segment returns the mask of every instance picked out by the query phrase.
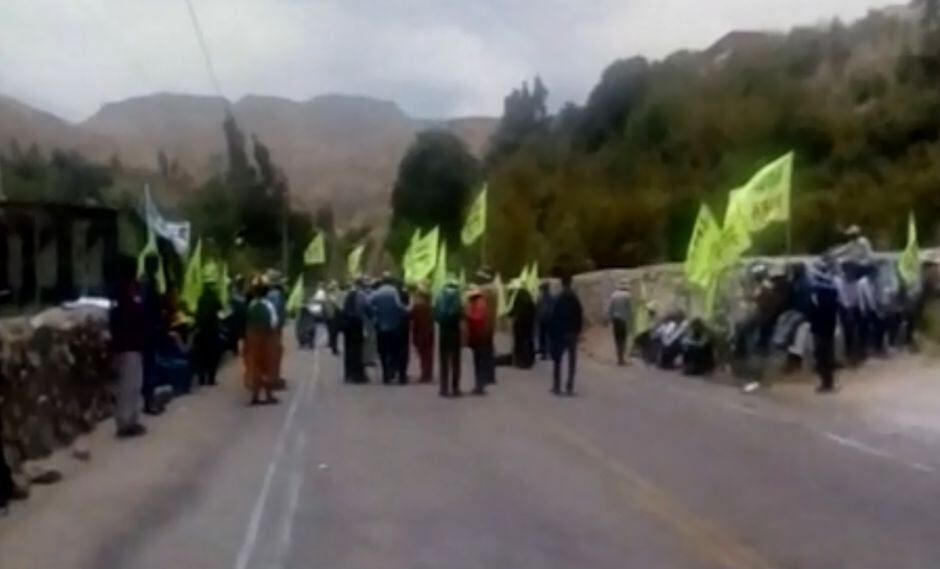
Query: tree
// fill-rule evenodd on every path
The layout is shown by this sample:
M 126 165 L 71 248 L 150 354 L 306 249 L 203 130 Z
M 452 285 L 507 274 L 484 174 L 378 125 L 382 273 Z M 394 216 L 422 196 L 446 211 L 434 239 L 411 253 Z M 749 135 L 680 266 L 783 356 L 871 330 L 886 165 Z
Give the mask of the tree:
M 591 92 L 583 113 L 583 118 L 579 131 L 579 139 L 589 151 L 597 150 L 607 139 L 619 136 L 633 110 L 644 97 L 649 78 L 650 66 L 643 57 L 635 57 L 624 60 L 618 60 L 605 69 L 599 83 Z
M 527 138 L 534 134 L 544 132 L 548 124 L 547 102 L 548 91 L 538 76 L 533 81 L 533 90 L 529 90 L 528 83 L 524 82 L 521 88 L 513 90 L 504 100 L 504 111 L 499 125 L 494 133 L 490 142 L 490 148 L 486 160 L 488 165 L 493 165 L 495 161 L 519 149 Z
M 387 245 L 396 259 L 400 257 L 414 228 L 429 229 L 439 225 L 443 237 L 454 249 L 458 245 L 466 208 L 482 181 L 481 169 L 478 163 L 460 139 L 450 132 L 433 130 L 419 133 L 400 164 L 396 182 L 392 192 L 392 228 Z

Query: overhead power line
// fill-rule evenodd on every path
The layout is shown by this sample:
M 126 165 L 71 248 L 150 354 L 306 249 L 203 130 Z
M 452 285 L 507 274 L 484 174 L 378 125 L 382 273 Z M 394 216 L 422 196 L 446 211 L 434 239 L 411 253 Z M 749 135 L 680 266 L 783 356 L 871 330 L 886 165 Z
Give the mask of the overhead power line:
M 201 28 L 192 0 L 185 0 L 197 40 L 201 50 L 210 80 L 218 96 L 227 101 L 223 93 L 210 53 L 207 42 Z

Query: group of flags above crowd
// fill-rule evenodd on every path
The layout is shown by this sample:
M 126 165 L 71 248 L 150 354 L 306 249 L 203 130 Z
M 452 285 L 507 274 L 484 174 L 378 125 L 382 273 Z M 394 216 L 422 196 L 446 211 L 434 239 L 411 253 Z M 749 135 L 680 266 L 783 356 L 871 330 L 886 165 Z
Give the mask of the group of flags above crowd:
M 703 295 L 702 314 L 709 319 L 713 316 L 716 292 L 722 273 L 740 259 L 752 246 L 752 236 L 774 222 L 790 222 L 793 156 L 790 152 L 764 166 L 745 185 L 730 192 L 723 223 L 719 223 L 707 205 L 701 204 L 691 235 L 683 268 L 686 281 Z M 416 228 L 401 261 L 403 280 L 410 285 L 426 282 L 436 294 L 452 278 L 463 287 L 466 283 L 465 271 L 461 270 L 459 278 L 449 271 L 447 242 L 442 239 L 439 226 L 424 232 Z M 229 281 L 228 266 L 213 260 L 202 262 L 202 241 L 198 241 L 188 259 L 180 300 L 193 312 L 205 282 L 217 283 L 222 295 L 227 297 Z M 508 314 L 518 290 L 526 289 L 535 298 L 540 282 L 538 263 L 531 263 L 523 268 L 519 276 L 509 281 L 508 294 L 502 277 L 496 274 L 493 281 L 499 293 L 499 314 Z M 468 247 L 473 245 L 486 234 L 488 186 L 484 185 L 471 204 L 461 232 L 461 245 Z M 898 272 L 906 284 L 919 280 L 920 260 L 915 220 L 912 213 L 909 220 L 907 246 L 898 261 Z M 146 207 L 148 226 L 148 240 L 138 259 L 141 274 L 145 256 L 157 252 L 156 229 L 169 224 L 161 219 L 146 191 Z M 303 260 L 305 266 L 324 265 L 327 258 L 324 232 L 318 230 L 305 249 Z M 361 274 L 365 244 L 359 244 L 347 255 L 347 275 L 353 279 Z M 299 303 L 305 289 L 302 271 L 289 295 Z M 162 260 L 158 269 L 158 285 L 165 291 L 166 280 Z M 175 247 L 188 248 L 188 235 L 185 245 L 179 237 L 172 241 Z
M 424 232 L 416 228 L 401 261 L 401 268 L 405 282 L 412 284 L 431 279 L 435 288 L 442 286 L 447 277 L 447 244 L 441 237 L 439 226 Z M 486 227 L 486 215 L 487 189 L 485 184 L 469 208 L 465 223 L 461 233 L 461 242 L 466 246 L 471 246 L 484 234 Z M 323 232 L 318 232 L 311 240 L 305 251 L 304 263 L 307 267 L 326 264 L 326 250 Z M 365 245 L 361 243 L 351 251 L 347 258 L 347 273 L 350 278 L 354 278 L 360 274 Z
M 703 315 L 709 320 L 714 314 L 715 298 L 721 274 L 751 248 L 752 243 L 751 236 L 774 222 L 791 222 L 791 194 L 794 153 L 790 152 L 763 167 L 743 186 L 730 192 L 723 223 L 719 224 L 707 205 L 701 204 L 692 232 L 683 269 L 686 281 L 704 295 Z M 911 213 L 909 220 L 907 245 L 898 262 L 898 272 L 908 286 L 920 278 L 920 258 L 915 219 Z
M 462 289 L 466 284 L 466 271 L 461 269 L 458 277 L 451 271 L 448 264 L 448 247 L 438 226 L 426 231 L 415 230 L 402 257 L 400 266 L 404 283 L 411 285 L 427 283 L 431 291 L 437 293 L 451 280 L 456 281 Z M 494 275 L 493 282 L 498 294 L 498 314 L 503 315 L 508 313 L 519 290 L 526 289 L 534 298 L 537 294 L 540 281 L 538 263 L 534 262 L 524 267 L 518 277 L 505 284 L 500 274 Z M 485 235 L 487 220 L 487 187 L 485 183 L 469 207 L 461 233 L 460 243 L 469 248 Z M 324 233 L 318 232 L 311 240 L 305 251 L 304 263 L 307 267 L 326 264 Z M 366 246 L 358 245 L 347 257 L 347 274 L 351 279 L 360 275 L 362 258 Z M 304 290 L 302 274 L 297 278 L 289 297 L 299 302 Z

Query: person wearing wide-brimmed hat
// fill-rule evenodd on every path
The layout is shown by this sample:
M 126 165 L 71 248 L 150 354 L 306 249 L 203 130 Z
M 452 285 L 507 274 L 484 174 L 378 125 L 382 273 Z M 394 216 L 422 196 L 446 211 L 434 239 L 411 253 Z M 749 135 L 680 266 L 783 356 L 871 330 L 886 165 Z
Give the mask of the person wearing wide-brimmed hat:
M 618 365 L 624 365 L 626 348 L 630 331 L 629 328 L 632 321 L 632 301 L 629 289 L 629 282 L 625 279 L 620 282 L 608 301 L 607 312 L 607 318 L 612 327 L 616 356 Z
M 828 254 L 841 264 L 846 262 L 861 266 L 867 266 L 871 264 L 872 260 L 872 246 L 870 241 L 863 233 L 861 229 L 858 225 L 852 225 L 843 232 L 845 240 L 842 244 L 832 249 Z
M 253 280 L 250 289 L 250 298 L 246 318 L 246 330 L 242 354 L 245 368 L 244 379 L 246 389 L 251 393 L 251 405 L 278 402 L 273 394 L 276 378 L 273 374 L 276 368 L 271 359 L 275 355 L 271 347 L 278 330 L 278 319 L 276 308 L 267 297 L 267 286 L 263 278 L 258 277 Z M 259 398 L 263 391 L 265 395 L 265 401 Z
M 195 316 L 195 325 L 193 339 L 193 361 L 196 373 L 196 379 L 199 385 L 215 385 L 221 350 L 221 331 L 219 315 L 223 308 L 217 291 L 218 277 L 216 272 L 209 270 L 204 273 L 202 290 L 198 300 Z

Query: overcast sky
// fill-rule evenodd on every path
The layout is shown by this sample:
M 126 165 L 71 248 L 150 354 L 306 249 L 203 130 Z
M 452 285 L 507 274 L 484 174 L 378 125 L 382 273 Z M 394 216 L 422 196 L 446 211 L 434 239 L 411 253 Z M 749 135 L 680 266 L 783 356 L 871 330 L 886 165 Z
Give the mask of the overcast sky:
M 847 21 L 862 16 L 870 7 L 884 5 L 884 0 L 681 0 L 193 0 L 224 92 L 233 101 L 247 93 L 276 95 L 301 100 L 323 93 L 356 93 L 394 100 L 411 116 L 428 117 L 499 113 L 504 95 L 524 79 L 540 73 L 549 89 L 553 107 L 567 100 L 582 101 L 605 66 L 618 57 L 640 54 L 658 58 L 680 48 L 703 48 L 731 29 L 785 29 L 794 24 L 811 24 L 837 16 Z M 85 119 L 105 102 L 160 91 L 212 94 L 213 89 L 183 0 L 0 0 L 0 92 L 73 120 Z

